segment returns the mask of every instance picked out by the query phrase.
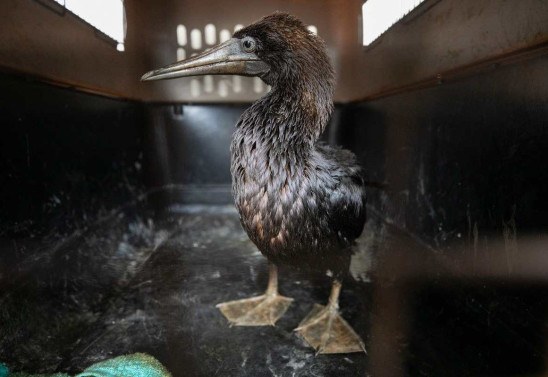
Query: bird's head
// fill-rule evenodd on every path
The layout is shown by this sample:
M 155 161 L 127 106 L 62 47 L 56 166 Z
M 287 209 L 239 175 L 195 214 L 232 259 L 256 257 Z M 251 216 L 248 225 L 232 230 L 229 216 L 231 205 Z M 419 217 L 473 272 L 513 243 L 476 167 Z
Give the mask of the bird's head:
M 324 43 L 320 38 L 312 34 L 299 19 L 288 14 L 276 12 L 236 32 L 231 39 L 189 59 L 177 62 L 166 67 L 149 72 L 142 77 L 143 81 L 202 75 L 218 74 L 223 75 L 230 74 L 248 76 L 259 76 L 268 84 L 274 87 L 300 85 L 309 89 L 322 89 L 331 93 L 334 83 L 334 76 Z

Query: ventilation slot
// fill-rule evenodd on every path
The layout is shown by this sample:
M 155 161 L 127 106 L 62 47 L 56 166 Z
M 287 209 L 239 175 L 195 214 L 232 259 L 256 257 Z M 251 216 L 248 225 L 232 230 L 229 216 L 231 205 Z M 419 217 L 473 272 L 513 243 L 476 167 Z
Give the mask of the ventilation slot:
M 183 25 L 178 25 L 177 28 L 177 37 L 178 45 L 181 46 L 186 46 L 187 44 L 187 34 L 186 27 Z
M 253 89 L 255 93 L 262 93 L 264 90 L 264 84 L 262 80 L 258 77 L 254 77 L 253 80 Z
M 205 26 L 204 30 L 205 40 L 206 44 L 210 45 L 214 45 L 216 42 L 216 28 L 213 24 L 209 24 Z
M 180 48 L 177 49 L 177 59 L 178 61 L 186 59 L 186 53 L 185 49 L 180 47 Z
M 192 49 L 197 50 L 203 49 L 202 48 L 202 34 L 200 30 L 198 29 L 193 29 L 190 34 L 190 41 Z
M 195 78 L 194 77 L 191 81 L 190 86 L 191 96 L 194 98 L 196 98 L 200 96 L 201 92 L 201 84 L 199 80 Z
M 234 76 L 232 77 L 233 83 L 233 90 L 235 93 L 239 93 L 242 92 L 242 77 L 240 76 Z
M 214 80 L 213 76 L 209 75 L 203 78 L 203 82 L 204 90 L 205 93 L 212 93 L 214 90 Z
M 224 42 L 229 40 L 231 37 L 230 31 L 226 29 L 224 29 L 220 31 L 220 37 L 219 35 L 220 42 Z
M 221 79 L 218 84 L 218 94 L 222 97 L 224 98 L 228 96 L 228 90 L 229 90 L 227 82 L 225 79 Z

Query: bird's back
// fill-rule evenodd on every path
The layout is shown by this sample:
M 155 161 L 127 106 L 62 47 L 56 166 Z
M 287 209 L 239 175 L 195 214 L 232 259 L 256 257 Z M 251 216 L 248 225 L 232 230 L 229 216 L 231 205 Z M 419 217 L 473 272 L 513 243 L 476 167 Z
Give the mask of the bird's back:
M 317 158 L 317 166 L 326 173 L 328 177 L 322 178 L 321 183 L 327 188 L 326 203 L 329 214 L 329 227 L 336 232 L 341 245 L 349 245 L 361 235 L 366 217 L 366 199 L 364 179 L 362 169 L 357 162 L 354 154 L 347 150 L 337 147 L 330 146 L 319 142 L 316 146 Z

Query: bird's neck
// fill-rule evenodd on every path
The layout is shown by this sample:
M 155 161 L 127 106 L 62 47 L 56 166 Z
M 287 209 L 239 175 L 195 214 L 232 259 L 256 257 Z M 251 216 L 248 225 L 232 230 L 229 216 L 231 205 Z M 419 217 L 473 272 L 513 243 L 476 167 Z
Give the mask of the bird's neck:
M 315 144 L 328 121 L 333 107 L 331 90 L 315 90 L 304 85 L 295 85 L 289 84 L 285 86 L 274 85 L 271 91 L 245 111 L 237 125 L 231 144 L 231 170 L 236 198 L 244 199 L 248 196 L 258 195 L 255 189 L 276 186 L 283 190 L 287 185 L 289 180 L 294 181 L 304 176 L 298 173 L 310 166 L 310 162 L 314 155 Z
M 246 133 L 254 138 L 269 142 L 264 146 L 273 149 L 312 148 L 325 128 L 333 110 L 332 87 L 331 83 L 322 82 L 321 78 L 308 80 L 301 77 L 297 79 L 291 80 L 273 85 L 271 91 L 255 103 L 244 115 L 241 125 L 245 129 Z

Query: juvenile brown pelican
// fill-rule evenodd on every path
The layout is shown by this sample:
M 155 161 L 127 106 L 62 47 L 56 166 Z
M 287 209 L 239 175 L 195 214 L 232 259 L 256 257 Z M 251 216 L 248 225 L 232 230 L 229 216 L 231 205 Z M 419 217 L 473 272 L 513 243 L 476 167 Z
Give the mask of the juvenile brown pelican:
M 235 33 L 231 39 L 197 56 L 145 74 L 141 80 L 152 80 L 211 74 L 232 74 L 259 77 L 273 89 L 244 112 L 238 121 L 231 145 L 231 167 L 234 200 L 243 226 L 250 238 L 271 263 L 268 287 L 264 295 L 220 304 L 219 308 L 232 324 L 244 326 L 273 325 L 286 311 L 293 299 L 278 295 L 276 263 L 286 263 L 332 271 L 334 279 L 330 297 L 326 307 L 317 305 L 296 329 L 319 353 L 342 353 L 364 351 L 364 346 L 359 337 L 338 313 L 338 300 L 343 274 L 347 271 L 354 240 L 361 234 L 365 220 L 365 190 L 360 168 L 351 152 L 321 144 L 318 139 L 328 122 L 333 109 L 334 73 L 322 40 L 308 31 L 301 21 L 289 14 L 275 13 Z

